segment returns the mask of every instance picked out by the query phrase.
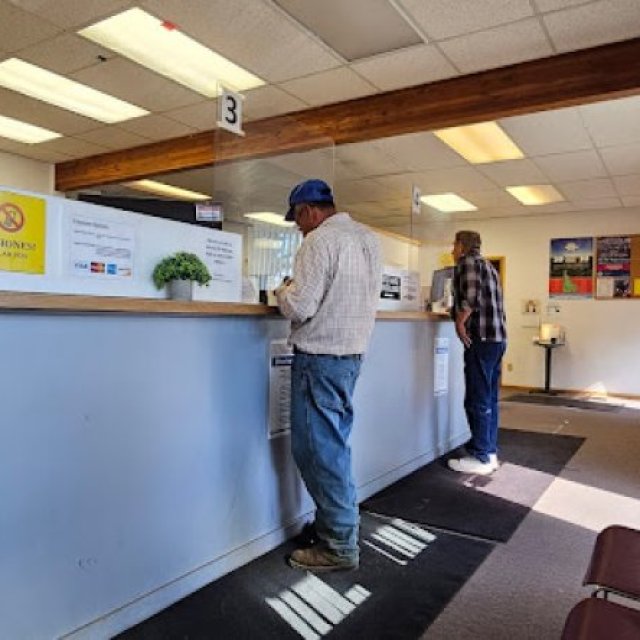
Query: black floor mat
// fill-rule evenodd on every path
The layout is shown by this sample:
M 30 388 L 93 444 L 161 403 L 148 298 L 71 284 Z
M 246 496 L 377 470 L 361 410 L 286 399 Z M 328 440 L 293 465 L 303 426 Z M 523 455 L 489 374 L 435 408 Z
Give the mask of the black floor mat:
M 361 565 L 358 571 L 315 576 L 288 568 L 283 559 L 294 547 L 288 543 L 209 585 L 148 620 L 118 636 L 118 640 L 293 640 L 317 638 L 329 634 L 330 638 L 349 640 L 360 638 L 371 640 L 390 638 L 413 640 L 422 634 L 492 550 L 493 544 L 439 532 L 433 540 L 425 529 L 363 514 L 361 536 Z
M 517 394 L 503 398 L 502 401 L 535 404 L 539 404 L 547 406 L 557 406 L 597 411 L 606 412 L 618 412 L 625 408 L 623 405 L 576 398 L 568 396 L 556 395 L 551 395 L 539 393 L 532 393 L 528 394 Z
M 584 438 L 502 429 L 500 433 L 500 469 L 490 476 L 468 476 L 451 471 L 446 465 L 447 456 L 433 462 L 371 497 L 363 503 L 362 508 L 369 512 L 399 517 L 410 521 L 502 542 L 509 539 L 535 502 L 583 443 Z

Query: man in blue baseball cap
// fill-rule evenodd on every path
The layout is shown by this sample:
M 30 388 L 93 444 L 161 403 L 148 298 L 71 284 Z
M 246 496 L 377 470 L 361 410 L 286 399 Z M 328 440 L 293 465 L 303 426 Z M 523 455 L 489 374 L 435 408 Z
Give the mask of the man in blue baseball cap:
M 285 217 L 286 221 L 295 221 L 295 207 L 299 204 L 318 204 L 335 206 L 332 192 L 330 186 L 322 180 L 318 179 L 309 179 L 295 186 L 292 190 L 289 197 L 289 208 Z
M 363 358 L 372 333 L 381 286 L 381 258 L 378 237 L 367 227 L 355 221 L 346 213 L 336 211 L 331 187 L 323 180 L 313 179 L 298 184 L 290 193 L 286 220 L 294 220 L 305 237 L 295 259 L 292 279 L 275 291 L 281 313 L 291 321 L 290 343 L 295 347 L 291 376 L 291 440 L 292 452 L 304 482 L 316 506 L 315 530 L 318 541 L 314 546 L 295 550 L 288 559 L 292 567 L 312 571 L 329 571 L 355 569 L 359 564 L 358 530 L 359 526 L 358 506 L 351 466 L 351 453 L 348 441 L 354 418 L 353 395 Z

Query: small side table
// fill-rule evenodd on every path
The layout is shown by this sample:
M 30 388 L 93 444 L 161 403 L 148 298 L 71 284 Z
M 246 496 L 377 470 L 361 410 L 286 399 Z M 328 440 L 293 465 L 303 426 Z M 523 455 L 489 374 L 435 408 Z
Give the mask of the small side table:
M 533 343 L 545 349 L 545 377 L 544 390 L 537 392 L 552 395 L 556 392 L 551 391 L 550 387 L 551 373 L 551 364 L 552 360 L 551 358 L 553 349 L 564 345 L 564 342 L 559 342 L 555 340 L 546 341 L 536 340 Z

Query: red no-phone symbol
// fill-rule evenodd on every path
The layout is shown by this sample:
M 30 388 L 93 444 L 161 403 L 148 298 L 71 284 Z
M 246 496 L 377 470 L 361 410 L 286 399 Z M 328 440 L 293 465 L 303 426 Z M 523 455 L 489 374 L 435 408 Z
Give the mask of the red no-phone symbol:
M 11 233 L 19 231 L 24 226 L 25 218 L 24 214 L 18 206 L 12 203 L 0 204 L 0 229 Z

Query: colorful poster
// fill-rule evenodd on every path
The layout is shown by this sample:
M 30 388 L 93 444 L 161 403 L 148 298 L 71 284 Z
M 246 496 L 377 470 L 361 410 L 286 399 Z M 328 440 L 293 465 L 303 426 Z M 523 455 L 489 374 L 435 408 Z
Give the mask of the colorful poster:
M 593 293 L 593 238 L 565 238 L 563 239 L 552 239 L 550 249 L 549 296 L 552 298 L 556 297 L 571 298 L 591 298 Z
M 601 237 L 597 239 L 597 276 L 598 280 L 597 297 L 602 298 L 613 298 L 630 297 L 631 293 L 630 271 L 631 265 L 631 238 L 627 236 L 614 236 L 610 237 Z
M 35 274 L 45 274 L 46 236 L 46 201 L 40 198 L 8 192 L 0 191 L 0 271 L 8 271 Z

